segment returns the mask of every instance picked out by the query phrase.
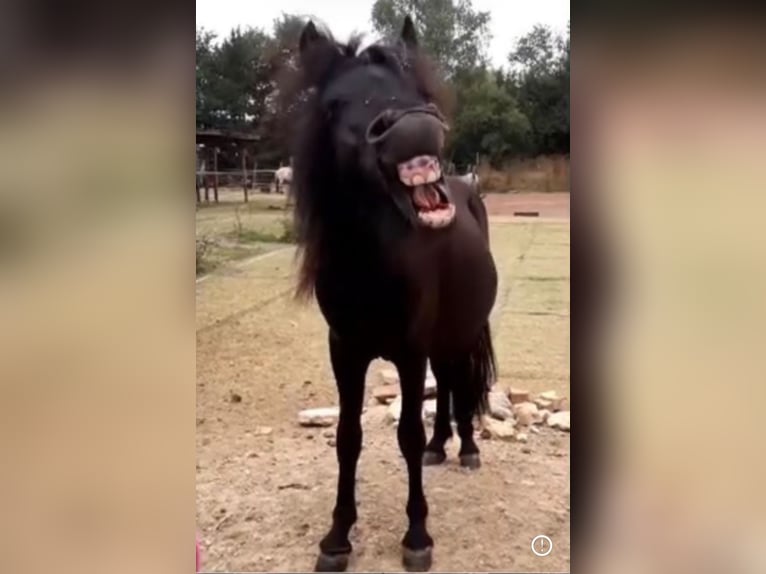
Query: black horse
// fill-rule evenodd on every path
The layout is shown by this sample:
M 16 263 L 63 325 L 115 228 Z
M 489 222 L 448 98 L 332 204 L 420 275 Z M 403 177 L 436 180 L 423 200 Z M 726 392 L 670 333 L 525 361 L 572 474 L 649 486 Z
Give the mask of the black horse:
M 300 37 L 299 97 L 300 111 L 294 155 L 293 189 L 297 235 L 302 254 L 298 294 L 314 295 L 329 326 L 330 356 L 339 394 L 340 416 L 337 430 L 338 488 L 331 530 L 321 541 L 316 571 L 345 571 L 352 548 L 347 535 L 356 519 L 355 474 L 362 443 L 361 417 L 367 367 L 378 356 L 395 363 L 401 378 L 402 408 L 397 436 L 409 473 L 408 529 L 402 541 L 404 566 L 409 570 L 426 570 L 430 567 L 433 541 L 426 528 L 428 509 L 422 486 L 422 465 L 442 463 L 446 457 L 444 445 L 451 438 L 450 399 L 460 438 L 460 464 L 470 468 L 480 467 L 479 450 L 473 438 L 473 417 L 487 408 L 487 393 L 495 378 L 495 361 L 488 320 L 496 296 L 498 275 L 490 252 L 486 209 L 477 192 L 457 178 L 442 178 L 440 160 L 447 126 L 440 110 L 439 81 L 418 46 L 413 22 L 406 18 L 400 39 L 360 49 L 358 39 L 341 45 L 309 21 Z M 427 446 L 422 418 L 424 383 L 428 358 L 438 383 L 435 431 Z

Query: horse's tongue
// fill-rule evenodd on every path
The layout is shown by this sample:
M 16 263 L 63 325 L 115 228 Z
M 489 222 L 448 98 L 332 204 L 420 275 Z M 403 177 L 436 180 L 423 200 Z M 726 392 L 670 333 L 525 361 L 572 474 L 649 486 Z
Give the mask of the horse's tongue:
M 433 185 L 426 184 L 428 185 L 420 185 L 415 188 L 413 194 L 414 202 L 418 207 L 426 209 L 433 209 L 439 205 L 439 197 L 438 192 Z

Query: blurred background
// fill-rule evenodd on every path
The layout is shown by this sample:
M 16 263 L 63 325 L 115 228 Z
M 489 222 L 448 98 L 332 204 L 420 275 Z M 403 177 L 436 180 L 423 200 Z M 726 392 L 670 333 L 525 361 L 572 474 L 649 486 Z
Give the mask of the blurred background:
M 0 501 L 0 570 L 7 572 L 168 572 L 193 571 L 194 505 L 194 313 L 193 202 L 183 200 L 193 183 L 191 168 L 193 98 L 192 7 L 186 9 L 186 24 L 177 4 L 34 2 L 4 3 L 0 11 L 0 393 Z
M 582 178 L 577 182 L 587 199 L 575 206 L 576 217 L 598 227 L 598 236 L 582 231 L 590 249 L 601 254 L 610 289 L 600 304 L 599 322 L 586 343 L 599 378 L 574 382 L 583 386 L 581 400 L 595 402 L 603 427 L 581 444 L 587 454 L 589 440 L 607 446 L 596 484 L 587 500 L 589 543 L 583 547 L 582 562 L 588 572 L 760 572 L 765 568 L 764 453 L 759 425 L 762 398 L 766 255 L 762 222 L 766 185 L 764 128 L 766 123 L 763 29 L 759 20 L 744 21 L 731 14 L 676 13 L 630 9 L 592 10 L 576 43 L 572 96 L 576 159 Z M 593 288 L 588 277 L 577 288 L 586 292 Z

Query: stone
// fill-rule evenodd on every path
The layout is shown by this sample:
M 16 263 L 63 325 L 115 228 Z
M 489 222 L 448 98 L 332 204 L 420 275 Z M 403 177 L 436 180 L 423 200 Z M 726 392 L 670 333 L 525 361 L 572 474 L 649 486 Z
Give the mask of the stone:
M 334 438 L 335 436 L 335 431 L 331 429 L 328 429 L 323 432 L 323 436 L 326 438 Z
M 397 396 L 390 404 L 387 411 L 386 416 L 389 421 L 395 423 L 399 421 L 401 410 L 401 396 Z
M 541 416 L 536 405 L 530 402 L 526 402 L 514 405 L 513 410 L 517 424 L 521 426 L 528 426 L 539 423 Z
M 401 389 L 399 383 L 387 383 L 374 388 L 372 393 L 374 398 L 381 404 L 390 404 L 392 400 L 401 394 Z M 435 378 L 431 377 L 427 377 L 425 380 L 424 389 L 424 398 L 426 399 L 435 398 L 437 393 L 437 383 Z
M 559 412 L 553 413 L 549 416 L 547 420 L 547 424 L 549 427 L 556 428 L 563 431 L 570 432 L 570 411 L 561 411 Z
M 551 414 L 552 414 L 550 410 L 544 409 L 543 409 L 539 411 L 540 415 L 540 420 L 537 424 L 542 424 L 546 422 Z
M 518 389 L 511 387 L 508 392 L 508 396 L 512 404 L 514 405 L 527 402 L 530 402 L 530 391 Z
M 542 406 L 539 408 L 545 408 L 554 412 L 557 412 L 563 409 L 565 404 L 565 400 L 562 396 L 561 398 L 556 391 L 547 391 L 540 394 L 539 399 L 541 401 L 545 401 L 547 406 Z
M 387 420 L 392 423 L 398 423 L 400 419 L 402 402 L 401 397 L 399 395 L 389 404 L 386 415 Z M 423 404 L 422 414 L 423 419 L 427 421 L 433 421 L 436 413 L 436 399 L 425 400 Z
M 229 396 L 229 398 L 230 402 L 235 403 L 241 403 L 242 401 L 242 396 L 236 392 L 230 391 Z
M 515 436 L 515 431 L 513 423 L 507 420 L 502 421 L 489 417 L 482 417 L 482 426 L 481 437 L 485 439 L 510 440 L 513 440 Z
M 547 410 L 552 411 L 553 403 L 552 401 L 538 397 L 534 400 L 534 404 L 541 410 Z
M 513 419 L 512 404 L 508 397 L 502 391 L 491 391 L 488 396 L 488 400 L 490 409 L 490 414 L 495 418 L 499 420 Z
M 435 419 L 436 411 L 436 400 L 434 399 L 424 401 L 423 408 L 423 418 L 428 421 L 432 421 Z
M 270 435 L 273 431 L 274 430 L 270 427 L 266 426 L 260 426 L 255 428 L 254 432 L 255 436 L 265 436 Z
M 339 416 L 339 407 L 324 407 L 320 408 L 316 408 L 303 410 L 298 415 L 298 421 L 301 426 L 312 427 L 326 427 L 331 426 L 337 423 Z
M 337 443 L 335 438 L 329 438 L 327 441 L 327 445 L 331 447 L 335 447 Z
M 528 436 L 526 433 L 520 432 L 516 434 L 515 439 L 517 442 L 526 443 L 528 440 Z
M 397 369 L 383 369 L 380 374 L 381 376 L 381 380 L 384 385 L 391 385 L 399 383 L 399 377 Z
M 380 404 L 390 404 L 394 399 L 400 395 L 400 388 L 398 384 L 384 384 L 373 389 L 373 396 Z

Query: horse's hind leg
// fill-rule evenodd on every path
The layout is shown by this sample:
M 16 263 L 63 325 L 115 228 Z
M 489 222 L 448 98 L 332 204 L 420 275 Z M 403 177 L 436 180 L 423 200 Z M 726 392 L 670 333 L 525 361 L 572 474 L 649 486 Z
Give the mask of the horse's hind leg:
M 474 430 L 473 421 L 475 409 L 471 404 L 473 397 L 467 371 L 460 371 L 464 377 L 462 381 L 457 381 L 453 388 L 455 418 L 457 425 L 457 430 L 460 441 L 459 459 L 461 466 L 471 469 L 478 469 L 481 465 L 479 449 L 474 439 Z
M 423 461 L 423 465 L 433 465 L 440 464 L 446 460 L 445 443 L 452 437 L 451 418 L 451 400 L 449 367 L 444 362 L 432 362 L 432 368 L 437 381 L 436 413 L 432 438 L 426 446 Z
M 352 547 L 347 535 L 357 518 L 355 495 L 355 475 L 362 444 L 362 429 L 360 420 L 363 406 L 365 376 L 371 357 L 353 345 L 339 339 L 330 334 L 330 347 L 331 361 L 338 388 L 340 404 L 340 414 L 337 429 L 336 450 L 339 468 L 336 504 L 333 513 L 332 527 L 328 533 L 320 542 L 320 553 L 315 567 L 316 571 L 340 572 L 346 570 Z
M 480 465 L 479 449 L 474 439 L 473 419 L 475 411 L 475 397 L 471 389 L 470 355 L 456 359 L 446 359 L 432 360 L 432 367 L 440 389 L 443 383 L 451 394 L 453 408 L 460 444 L 459 456 L 461 465 L 468 468 L 477 469 Z M 448 398 L 446 404 L 443 408 L 438 402 L 437 396 L 437 412 L 432 443 L 447 433 L 451 436 L 449 402 Z M 440 409 L 445 413 L 442 418 L 441 425 L 437 427 Z M 444 430 L 445 420 L 448 431 Z

